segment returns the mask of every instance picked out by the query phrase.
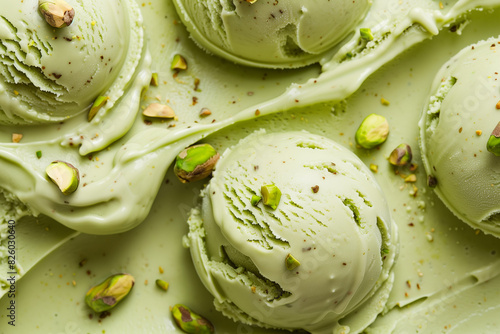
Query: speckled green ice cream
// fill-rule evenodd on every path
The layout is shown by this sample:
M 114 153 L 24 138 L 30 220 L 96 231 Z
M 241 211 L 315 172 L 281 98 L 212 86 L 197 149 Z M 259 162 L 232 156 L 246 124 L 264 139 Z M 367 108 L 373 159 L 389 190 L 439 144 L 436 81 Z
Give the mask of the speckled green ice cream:
M 436 183 L 435 192 L 451 211 L 461 219 L 473 227 L 494 235 L 500 238 L 500 158 L 487 150 L 487 143 L 493 130 L 500 120 L 500 113 L 496 106 L 500 99 L 499 69 L 500 59 L 500 38 L 492 38 L 467 47 L 445 64 L 436 76 L 432 89 L 433 93 L 420 121 L 421 137 L 424 165 L 431 183 Z
M 392 286 L 393 277 L 391 271 L 397 252 L 397 233 L 382 192 L 365 166 L 354 154 L 331 140 L 303 132 L 267 134 L 262 131 L 249 136 L 223 154 L 212 179 L 203 193 L 203 202 L 200 208 L 194 209 L 189 220 L 189 241 L 195 266 L 202 281 L 215 298 L 216 308 L 229 317 L 247 324 L 286 329 L 305 329 L 313 333 L 330 333 L 343 330 L 357 332 L 368 326 L 382 310 Z M 276 210 L 261 203 L 256 205 L 251 203 L 252 196 L 261 196 L 261 185 L 275 185 L 283 193 Z

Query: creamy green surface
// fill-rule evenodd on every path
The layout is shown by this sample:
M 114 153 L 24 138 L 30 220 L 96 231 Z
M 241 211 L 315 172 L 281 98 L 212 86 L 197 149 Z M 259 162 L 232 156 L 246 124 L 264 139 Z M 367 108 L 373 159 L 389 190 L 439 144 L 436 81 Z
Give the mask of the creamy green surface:
M 303 132 L 266 133 L 259 130 L 224 152 L 209 184 L 204 190 L 202 203 L 189 217 L 189 244 L 194 265 L 203 283 L 214 296 L 216 308 L 229 317 L 245 324 L 254 324 L 270 328 L 304 329 L 312 333 L 326 333 L 364 330 L 383 309 L 393 284 L 393 276 L 391 272 L 398 249 L 397 227 L 392 220 L 384 195 L 367 167 L 349 150 L 323 137 Z M 282 193 L 275 209 L 265 205 L 264 199 L 257 206 L 251 203 L 252 196 L 261 196 L 261 186 L 275 185 Z M 301 264 L 291 269 L 285 266 L 285 259 L 290 255 Z
M 375 2 L 367 19 L 378 41 L 363 48 L 355 37 L 330 62 L 324 63 L 322 76 L 315 80 L 321 69 L 317 66 L 291 71 L 259 70 L 238 66 L 203 53 L 190 40 L 169 1 L 150 1 L 141 6 L 149 48 L 153 57 L 151 68 L 160 74 L 161 85 L 146 92 L 142 107 L 158 99 L 173 106 L 180 120 L 145 124 L 140 115 L 127 135 L 108 150 L 100 151 L 92 160 L 79 156 L 74 148 L 61 146 L 51 132 L 37 127 L 26 133 L 22 145 L 2 144 L 2 172 L 0 183 L 29 205 L 30 210 L 44 212 L 39 221 L 49 228 L 39 228 L 35 219 L 19 220 L 18 229 L 27 231 L 17 240 L 30 240 L 25 247 L 18 249 L 19 263 L 28 269 L 36 263 L 32 248 L 47 240 L 45 251 L 38 251 L 38 259 L 72 232 L 44 217 L 51 216 L 72 227 L 95 233 L 109 233 L 127 230 L 140 222 L 150 212 L 143 223 L 129 232 L 107 236 L 81 235 L 67 242 L 28 271 L 18 283 L 16 333 L 121 333 L 132 328 L 139 333 L 179 333 L 167 309 L 180 301 L 212 320 L 219 333 L 279 333 L 234 323 L 215 311 L 212 300 L 195 273 L 188 250 L 182 247 L 181 239 L 187 232 L 186 222 L 189 210 L 196 205 L 201 184 L 181 185 L 169 171 L 164 179 L 164 172 L 179 149 L 214 130 L 254 116 L 257 108 L 262 115 L 293 109 L 287 112 L 249 120 L 229 127 L 206 139 L 221 151 L 257 129 L 266 128 L 268 132 L 303 129 L 331 138 L 354 151 L 367 164 L 379 164 L 379 171 L 375 176 L 386 194 L 392 215 L 400 230 L 401 248 L 395 268 L 395 281 L 388 305 L 389 312 L 372 326 L 375 332 L 415 333 L 419 331 L 467 333 L 472 331 L 495 332 L 499 322 L 495 317 L 498 298 L 499 244 L 496 238 L 478 233 L 453 216 L 425 184 L 425 174 L 419 156 L 417 123 L 428 98 L 430 84 L 440 67 L 460 49 L 479 40 L 500 35 L 498 24 L 500 13 L 486 10 L 472 14 L 461 35 L 445 29 L 431 40 L 426 40 L 466 10 L 481 5 L 496 5 L 497 1 L 467 1 L 445 2 L 442 11 L 436 1 Z M 32 172 L 45 166 L 34 154 L 43 149 L 45 162 L 62 155 L 80 158 L 95 185 L 70 199 L 69 207 L 41 172 Z M 82 301 L 87 289 L 115 272 L 130 272 L 138 281 L 130 296 L 105 319 L 89 318 L 90 311 Z M 390 138 L 379 150 L 365 151 L 354 147 L 354 133 L 361 120 L 372 111 L 386 116 L 391 126 Z M 416 191 L 387 165 L 386 157 L 401 141 L 411 144 L 418 164 Z M 181 53 L 188 58 L 189 70 L 173 78 L 168 66 L 174 53 Z M 156 277 L 170 281 L 170 290 L 165 293 L 153 285 Z M 15 127 L 4 127 L 0 133 L 1 142 L 8 143 Z M 198 117 L 200 107 L 209 107 L 213 114 L 204 120 Z M 11 332 L 4 312 L 0 317 L 0 331 Z M 61 132 L 70 131 L 80 120 L 61 125 Z M 200 78 L 200 92 L 194 90 L 194 78 Z M 6 309 L 10 298 L 2 297 L 0 307 Z M 381 96 L 390 101 L 389 107 L 380 103 Z M 344 105 L 336 103 L 354 92 Z M 32 186 L 46 183 L 37 193 Z M 150 82 L 146 70 L 142 83 Z M 348 51 L 355 56 L 349 60 L 345 56 Z M 408 5 L 425 8 L 408 10 Z M 114 181 L 124 184 L 115 188 Z M 422 41 L 407 52 L 403 51 Z

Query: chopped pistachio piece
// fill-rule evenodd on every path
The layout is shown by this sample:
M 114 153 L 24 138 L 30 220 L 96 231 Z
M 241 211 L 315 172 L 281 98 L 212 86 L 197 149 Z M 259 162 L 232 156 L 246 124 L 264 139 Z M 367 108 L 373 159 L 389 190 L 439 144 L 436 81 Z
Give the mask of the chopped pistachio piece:
M 90 289 L 85 296 L 85 300 L 88 306 L 96 312 L 100 312 L 107 311 L 114 307 L 129 294 L 135 283 L 134 277 L 128 274 L 118 274 L 108 277 L 106 280 Z
M 75 14 L 74 10 L 66 1 L 60 0 L 39 0 L 38 5 L 39 11 L 44 17 L 47 23 L 53 27 L 58 28 L 62 28 L 70 25 L 73 21 Z
M 362 147 L 366 149 L 370 149 L 380 145 L 385 142 L 388 136 L 389 132 L 389 125 L 385 117 L 375 114 L 369 114 L 363 121 L 359 127 L 356 133 L 355 138 L 356 142 Z
M 204 117 L 208 116 L 212 114 L 211 110 L 210 110 L 207 108 L 202 108 L 200 112 L 200 117 Z
M 258 1 L 256 0 L 247 0 L 245 1 L 251 4 L 255 3 Z
M 174 70 L 186 70 L 187 68 L 187 62 L 184 57 L 178 54 L 176 54 L 173 59 L 171 65 L 171 69 Z
M 487 150 L 497 156 L 500 156 L 500 122 L 499 122 L 493 131 L 487 143 Z
M 101 108 L 106 104 L 109 99 L 109 97 L 107 96 L 99 96 L 94 102 L 88 114 L 88 121 L 90 122 L 96 115 Z
M 169 106 L 157 103 L 152 103 L 143 111 L 143 115 L 148 117 L 157 118 L 169 118 L 167 119 L 175 118 L 175 114 L 174 110 L 170 107 Z
M 378 165 L 374 164 L 370 164 L 370 167 L 369 167 L 372 172 L 377 173 L 378 171 Z
M 57 185 L 63 194 L 68 195 L 76 191 L 78 187 L 80 179 L 78 169 L 71 164 L 63 161 L 53 161 L 46 169 L 46 173 L 49 178 Z
M 39 160 L 42 156 L 42 151 L 37 151 L 36 154 L 36 155 Z
M 407 183 L 413 183 L 417 181 L 417 178 L 415 174 L 411 174 L 409 175 L 403 179 Z
M 165 291 L 167 291 L 169 286 L 169 283 L 160 279 L 157 279 L 156 281 L 156 285 L 161 289 Z
M 174 167 L 174 172 L 181 182 L 186 183 L 203 179 L 209 176 L 212 172 L 220 156 L 212 146 L 208 144 L 201 144 L 193 146 L 187 148 L 178 154 Z
M 437 186 L 438 182 L 438 180 L 433 175 L 429 175 L 428 178 L 428 182 L 427 182 L 429 187 L 434 188 Z
M 361 28 L 360 31 L 361 38 L 368 41 L 372 41 L 374 38 L 373 34 L 372 33 L 370 28 Z
M 257 206 L 258 204 L 262 199 L 262 197 L 255 195 L 253 195 L 251 199 L 251 203 L 253 206 Z
M 300 262 L 294 257 L 290 254 L 288 254 L 285 260 L 285 264 L 287 269 L 291 271 L 292 270 L 296 269 L 299 265 L 300 267 Z
M 261 187 L 261 192 L 262 196 L 263 204 L 270 207 L 274 210 L 276 209 L 280 202 L 281 196 L 281 192 L 279 188 L 275 185 L 265 185 Z
M 12 136 L 12 142 L 14 143 L 18 143 L 22 140 L 23 136 L 23 134 L 15 133 L 13 133 Z
M 411 147 L 407 144 L 400 144 L 397 148 L 392 151 L 389 160 L 390 163 L 395 166 L 404 166 L 410 163 L 411 163 L 412 157 L 412 152 Z
M 155 86 L 155 87 L 159 86 L 159 80 L 158 73 L 154 72 L 156 73 L 152 73 L 151 82 L 150 80 L 150 85 Z
M 185 332 L 189 334 L 207 334 L 215 332 L 213 325 L 208 320 L 192 311 L 185 305 L 178 304 L 171 308 L 171 312 L 174 319 L 179 328 Z

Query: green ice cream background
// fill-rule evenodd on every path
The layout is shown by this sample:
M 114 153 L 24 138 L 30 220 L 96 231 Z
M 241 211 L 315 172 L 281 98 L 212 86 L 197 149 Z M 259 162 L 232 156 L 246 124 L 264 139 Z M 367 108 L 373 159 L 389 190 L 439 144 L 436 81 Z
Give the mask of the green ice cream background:
M 385 149 L 389 150 L 412 133 L 414 126 L 408 126 L 409 119 L 394 110 L 399 106 L 407 109 L 422 102 L 418 91 L 412 95 L 413 104 L 408 105 L 405 94 L 392 95 L 390 107 L 381 107 L 375 94 L 391 94 L 386 81 L 403 86 L 408 83 L 389 66 L 376 74 L 344 106 L 334 103 L 353 93 L 369 75 L 411 46 L 438 33 L 439 28 L 453 26 L 456 17 L 478 6 L 496 6 L 496 2 L 456 1 L 440 10 L 438 2 L 375 2 L 368 17 L 360 26 L 371 27 L 375 38 L 374 43 L 364 43 L 356 36 L 329 62 L 324 62 L 321 76 L 319 66 L 292 71 L 248 70 L 208 56 L 198 57 L 198 48 L 187 41 L 187 36 L 170 3 L 154 1 L 142 7 L 146 30 L 155 31 L 161 23 L 167 25 L 165 33 L 150 36 L 149 49 L 158 58 L 151 66 L 168 82 L 156 90 L 151 87 L 144 97 L 143 105 L 158 99 L 175 106 L 181 116 L 177 122 L 145 125 L 141 117 L 118 144 L 131 143 L 130 153 L 115 160 L 114 146 L 97 154 L 102 165 L 115 163 L 116 168 L 102 168 L 93 179 L 102 181 L 89 192 L 85 201 L 77 202 L 72 199 L 66 212 L 67 205 L 56 206 L 60 214 L 54 217 L 68 225 L 69 211 L 81 208 L 90 207 L 74 227 L 80 229 L 84 221 L 96 233 L 109 233 L 117 227 L 127 229 L 143 220 L 154 200 L 143 202 L 144 197 L 155 198 L 156 192 L 149 184 L 158 184 L 176 152 L 210 132 L 238 121 L 294 108 L 291 112 L 240 124 L 210 139 L 221 148 L 236 139 L 235 130 L 242 135 L 262 126 L 270 130 L 306 127 L 315 132 L 329 134 L 347 147 L 351 145 L 349 135 L 368 110 L 385 113 L 395 125 Z M 65 244 L 18 283 L 26 292 L 18 297 L 27 308 L 30 294 L 53 300 L 58 314 L 42 312 L 43 318 L 33 316 L 31 324 L 23 322 L 19 330 L 34 330 L 35 326 L 50 331 L 100 330 L 104 327 L 110 332 L 126 328 L 127 322 L 107 321 L 103 325 L 96 321 L 75 319 L 88 319 L 88 310 L 78 302 L 84 290 L 101 278 L 107 277 L 110 270 L 135 271 L 140 283 L 159 275 L 155 263 L 167 268 L 164 247 L 169 259 L 167 272 L 175 289 L 170 290 L 168 296 L 158 296 L 153 289 L 141 287 L 113 316 L 137 320 L 136 325 L 151 326 L 151 319 L 157 319 L 159 328 L 177 331 L 165 316 L 168 306 L 182 300 L 193 305 L 217 324 L 220 332 L 234 333 L 236 327 L 222 318 L 210 305 L 211 299 L 201 287 L 193 271 L 185 263 L 191 260 L 177 242 L 186 231 L 180 224 L 198 191 L 176 185 L 170 173 L 166 176 L 170 182 L 160 188 L 158 200 L 145 223 L 128 233 L 106 237 L 82 235 Z M 382 169 L 377 176 L 382 186 L 393 190 L 389 203 L 396 215 L 395 220 L 404 222 L 401 258 L 395 269 L 395 285 L 388 304 L 393 311 L 375 324 L 383 332 L 401 325 L 429 326 L 429 320 L 423 315 L 430 310 L 437 314 L 432 320 L 475 323 L 457 300 L 475 300 L 481 296 L 486 310 L 496 310 L 488 301 L 494 300 L 494 279 L 489 285 L 482 283 L 495 276 L 495 242 L 481 235 L 470 241 L 470 232 L 453 220 L 432 196 L 423 193 L 424 185 L 419 183 L 420 198 L 407 197 L 408 188 Z M 456 38 L 446 30 L 418 49 L 415 57 L 407 55 L 402 58 L 403 68 L 415 68 L 427 73 L 435 71 L 458 49 L 453 43 L 458 40 L 468 44 L 491 35 L 495 15 L 485 12 L 472 15 L 471 28 L 462 29 L 467 19 L 461 18 L 454 29 L 463 34 Z M 124 171 L 123 161 L 132 162 L 142 183 L 134 183 L 132 193 L 138 194 L 131 203 L 139 198 L 141 204 L 127 206 L 124 213 L 114 214 L 114 198 L 126 201 L 131 197 L 103 196 L 102 186 L 114 183 L 116 178 L 101 178 L 120 168 Z M 21 219 L 19 229 L 30 227 L 24 237 L 26 241 L 35 226 L 41 226 L 36 237 L 54 235 L 63 239 L 72 234 L 41 214 L 39 219 Z M 172 55 L 179 52 L 186 56 L 190 64 L 189 70 L 173 80 L 167 68 Z M 2 144 L 2 153 L 15 146 L 17 155 L 29 157 L 37 151 L 34 145 L 22 141 L 22 145 Z M 356 151 L 366 163 L 375 162 L 383 166 L 385 151 L 377 154 Z M 409 214 L 422 217 L 417 236 L 408 233 Z M 161 165 L 144 173 L 145 160 L 164 154 Z M 76 149 L 61 149 L 58 141 L 42 144 L 56 156 Z M 215 114 L 204 120 L 199 119 L 198 107 L 209 105 Z M 73 268 L 83 257 L 89 258 L 93 274 L 87 275 L 88 266 Z M 57 283 L 59 276 L 75 278 L 76 286 Z M 432 62 L 442 59 L 438 67 L 423 66 L 417 55 Z M 45 140 L 52 139 L 51 132 L 33 130 L 33 134 Z M 98 217 L 89 213 L 99 208 L 98 203 L 106 203 L 99 212 L 101 224 L 94 224 Z M 165 204 L 180 200 L 182 204 L 163 212 Z M 2 141 L 8 144 L 13 128 L 2 133 Z M 201 92 L 194 91 L 194 78 L 201 78 Z M 487 311 L 477 311 L 482 314 L 474 319 L 490 319 Z M 55 206 L 41 206 L 49 216 Z M 450 286 L 455 287 L 456 295 L 446 294 Z M 267 331 L 243 326 L 238 328 L 260 332 Z M 434 47 L 432 57 L 427 57 L 427 47 Z M 242 112 L 233 118 L 235 106 Z M 445 312 L 455 304 L 457 312 Z M 407 56 L 416 64 L 403 63 Z M 416 307 L 403 308 L 417 300 Z M 427 283 L 417 288 L 418 279 Z M 450 267 L 456 279 L 449 279 Z M 61 204 L 68 198 L 60 197 L 57 202 Z M 246 77 L 245 83 L 233 77 Z M 175 145 L 168 145 L 178 139 L 184 139 Z M 65 298 L 53 299 L 62 292 Z M 432 296 L 424 304 L 421 298 Z M 4 297 L 1 307 L 10 301 Z M 444 227 L 436 229 L 438 220 Z M 195 106 L 192 96 L 199 97 Z M 171 217 L 165 225 L 165 214 Z M 137 254 L 133 246 L 143 250 Z M 374 79 L 384 82 L 383 88 Z M 479 27 L 477 34 L 470 31 Z M 110 229 L 104 228 L 110 222 Z

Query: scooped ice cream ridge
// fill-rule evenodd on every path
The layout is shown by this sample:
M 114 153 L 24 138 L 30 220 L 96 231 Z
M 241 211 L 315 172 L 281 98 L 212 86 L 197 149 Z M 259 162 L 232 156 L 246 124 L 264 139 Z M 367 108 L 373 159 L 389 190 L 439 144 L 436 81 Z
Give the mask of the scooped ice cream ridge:
M 359 159 L 340 145 L 319 136 L 298 132 L 270 134 L 259 132 L 246 138 L 223 154 L 212 179 L 203 193 L 203 203 L 200 208 L 194 209 L 189 220 L 190 229 L 189 236 L 191 251 L 196 269 L 207 289 L 214 295 L 216 308 L 229 317 L 247 324 L 286 329 L 305 329 L 313 333 L 331 333 L 340 330 L 358 332 L 366 327 L 382 310 L 392 286 L 393 277 L 391 271 L 397 252 L 397 232 L 380 189 L 367 169 Z M 260 193 L 261 186 L 270 183 L 281 191 L 281 200 L 273 207 L 251 203 L 252 197 Z

